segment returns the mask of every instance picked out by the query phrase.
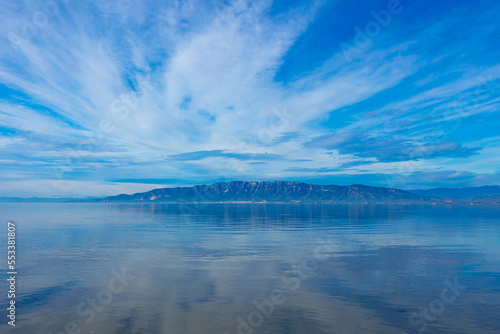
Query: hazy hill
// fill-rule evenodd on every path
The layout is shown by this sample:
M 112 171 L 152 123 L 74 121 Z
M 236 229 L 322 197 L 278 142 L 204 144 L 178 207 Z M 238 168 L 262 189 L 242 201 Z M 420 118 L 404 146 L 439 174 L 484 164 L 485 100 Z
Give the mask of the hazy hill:
M 472 202 L 495 203 L 500 203 L 500 186 L 483 186 L 481 187 L 453 188 L 438 188 L 422 190 L 423 189 L 411 190 L 409 192 L 422 196 L 438 198 L 444 201 L 459 202 Z

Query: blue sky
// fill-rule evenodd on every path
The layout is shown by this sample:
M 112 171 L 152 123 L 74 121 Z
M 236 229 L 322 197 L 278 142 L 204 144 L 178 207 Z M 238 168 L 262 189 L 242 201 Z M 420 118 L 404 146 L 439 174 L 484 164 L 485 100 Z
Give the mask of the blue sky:
M 443 186 L 458 187 L 500 184 L 500 109 L 500 48 L 498 15 L 500 8 L 498 1 L 423 0 L 357 1 L 103 1 L 45 0 L 41 1 L 3 1 L 0 16 L 0 196 L 40 197 L 97 196 L 144 191 L 157 187 L 199 184 L 233 180 L 285 180 L 324 184 L 364 184 L 407 189 Z

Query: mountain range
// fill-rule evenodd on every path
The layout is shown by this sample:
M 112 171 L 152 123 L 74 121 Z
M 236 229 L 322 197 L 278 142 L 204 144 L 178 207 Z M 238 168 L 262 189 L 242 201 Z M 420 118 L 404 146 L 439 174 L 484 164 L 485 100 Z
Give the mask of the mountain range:
M 292 182 L 282 181 L 268 182 L 264 181 L 256 182 L 234 181 L 230 182 L 221 182 L 210 185 L 200 185 L 188 187 L 176 187 L 155 189 L 150 191 L 128 195 L 124 194 L 100 198 L 32 198 L 0 197 L 0 202 L 43 202 L 103 202 L 107 203 L 122 202 L 169 202 L 173 203 L 202 202 L 252 202 L 297 203 L 380 203 L 406 203 L 410 204 L 423 203 L 491 203 L 500 204 L 500 186 L 491 186 L 460 188 L 444 188 L 405 190 L 391 188 L 375 187 L 358 184 L 346 186 L 330 185 L 314 185 L 301 182 Z
M 103 198 L 101 202 L 149 202 L 153 201 L 160 202 L 281 202 L 314 203 L 423 203 L 435 202 L 436 199 L 426 196 L 411 193 L 403 190 L 390 188 L 374 187 L 363 185 L 340 186 L 336 185 L 315 185 L 298 182 L 277 181 L 273 182 L 252 182 L 234 181 L 232 182 L 221 182 L 211 185 L 199 185 L 191 187 L 181 187 L 157 189 L 146 192 L 129 195 L 125 194 Z

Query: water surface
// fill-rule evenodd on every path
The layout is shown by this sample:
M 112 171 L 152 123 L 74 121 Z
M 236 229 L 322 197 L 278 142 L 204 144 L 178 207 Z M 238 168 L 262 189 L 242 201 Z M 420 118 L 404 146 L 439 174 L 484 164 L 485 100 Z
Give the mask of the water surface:
M 499 333 L 500 326 L 500 206 L 488 205 L 431 206 L 309 205 L 236 204 L 218 205 L 120 204 L 10 204 L 0 204 L 0 212 L 5 225 L 1 232 L 0 249 L 6 250 L 6 220 L 16 220 L 18 233 L 17 327 L 6 326 L 6 315 L 0 325 L 2 333 L 91 333 L 95 334 L 156 333 L 198 333 L 202 334 L 265 333 Z M 0 283 L 2 305 L 6 305 L 7 286 L 4 280 Z M 2 261 L 2 272 L 6 272 L 6 264 Z

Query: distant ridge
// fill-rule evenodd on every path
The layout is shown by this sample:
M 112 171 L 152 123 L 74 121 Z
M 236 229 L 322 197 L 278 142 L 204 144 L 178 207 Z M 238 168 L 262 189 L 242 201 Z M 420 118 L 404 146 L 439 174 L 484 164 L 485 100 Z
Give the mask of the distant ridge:
M 411 193 L 423 196 L 438 198 L 443 201 L 456 202 L 469 202 L 496 203 L 500 203 L 500 186 L 493 185 L 495 186 L 470 187 L 462 188 L 437 188 L 422 190 L 423 189 L 409 190 Z
M 199 185 L 191 187 L 181 187 L 157 189 L 146 192 L 129 195 L 122 194 L 117 196 L 106 197 L 97 201 L 104 202 L 262 202 L 313 203 L 430 203 L 436 200 L 432 198 L 415 194 L 399 189 L 376 187 L 361 185 L 340 186 L 334 185 L 313 185 L 300 182 L 292 182 L 282 181 L 268 182 L 264 181 L 256 182 L 234 181 L 230 182 L 221 182 L 211 185 Z
M 0 197 L 0 203 L 57 203 L 88 202 L 89 200 L 93 200 L 93 198 L 80 199 L 78 198 L 45 198 L 33 197 L 29 198 L 13 197 Z

